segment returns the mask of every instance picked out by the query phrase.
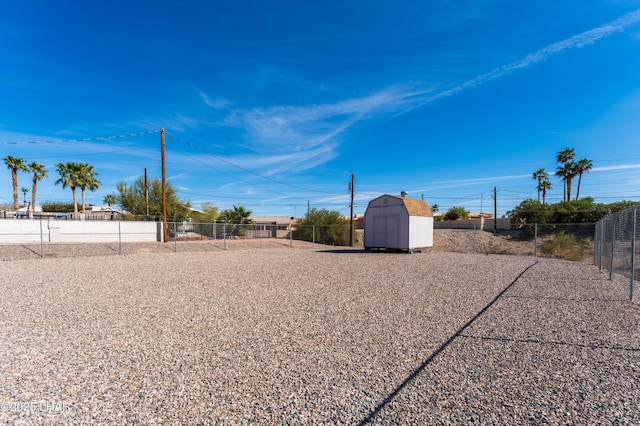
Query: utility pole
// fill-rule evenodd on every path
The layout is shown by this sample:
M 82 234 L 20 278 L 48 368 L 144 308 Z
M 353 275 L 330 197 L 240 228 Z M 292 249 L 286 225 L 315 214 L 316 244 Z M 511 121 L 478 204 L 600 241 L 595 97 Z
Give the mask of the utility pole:
M 165 133 L 164 128 L 160 128 L 161 142 L 161 146 L 162 180 L 162 204 L 163 226 L 163 241 L 167 242 L 168 238 L 167 229 L 167 217 L 166 194 L 166 175 L 165 152 Z
M 497 231 L 497 189 L 498 188 L 494 187 L 494 235 Z
M 353 220 L 353 216 L 354 194 L 354 173 L 352 173 L 351 176 L 351 181 L 349 185 L 350 193 L 350 227 L 349 246 L 353 248 L 353 237 L 354 231 Z
M 146 215 L 149 216 L 149 199 L 147 173 L 147 169 L 145 166 L 144 171 L 144 193 L 146 209 Z M 147 216 L 147 220 L 149 219 Z

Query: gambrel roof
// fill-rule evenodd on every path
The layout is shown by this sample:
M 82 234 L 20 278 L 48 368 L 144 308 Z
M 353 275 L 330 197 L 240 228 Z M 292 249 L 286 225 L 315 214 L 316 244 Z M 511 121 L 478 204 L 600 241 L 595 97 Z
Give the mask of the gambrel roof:
M 395 195 L 385 194 L 373 200 L 370 204 L 376 204 L 375 201 L 385 197 L 394 199 L 399 201 L 403 204 L 406 209 L 409 216 L 416 216 L 433 217 L 433 213 L 427 202 L 422 201 L 414 198 L 397 196 Z

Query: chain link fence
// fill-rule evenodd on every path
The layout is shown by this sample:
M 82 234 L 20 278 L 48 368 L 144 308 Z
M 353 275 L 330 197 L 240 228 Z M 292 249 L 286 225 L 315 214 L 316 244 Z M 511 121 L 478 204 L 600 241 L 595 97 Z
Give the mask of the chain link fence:
M 617 275 L 629 280 L 630 288 L 629 292 L 631 301 L 638 301 L 638 265 L 636 261 L 639 250 L 637 242 L 640 236 L 638 226 L 639 204 L 608 216 L 596 223 L 594 242 L 594 262 L 600 269 L 609 271 L 609 276 L 612 281 Z
M 168 241 L 175 243 L 189 241 L 205 241 L 221 244 L 223 249 L 228 249 L 230 245 L 252 245 L 259 248 L 264 246 L 285 245 L 293 246 L 295 241 L 297 247 L 303 247 L 319 245 L 342 246 L 357 245 L 358 241 L 355 231 L 350 240 L 350 233 L 351 227 L 347 225 L 309 225 L 281 224 L 263 224 L 259 223 L 245 224 L 219 223 L 192 223 L 186 222 L 171 222 L 167 224 Z

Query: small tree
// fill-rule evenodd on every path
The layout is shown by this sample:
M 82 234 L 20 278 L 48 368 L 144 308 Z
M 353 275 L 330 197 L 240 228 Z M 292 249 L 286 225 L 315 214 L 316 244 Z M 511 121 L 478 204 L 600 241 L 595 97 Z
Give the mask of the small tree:
M 191 212 L 191 216 L 194 221 L 204 223 L 210 223 L 218 220 L 219 216 L 218 207 L 214 206 L 211 202 L 202 202 L 201 205 L 201 212 L 193 211 Z
M 127 211 L 135 215 L 146 215 L 145 182 L 143 177 L 139 177 L 133 184 L 129 185 L 124 182 L 119 182 L 116 186 L 118 193 L 116 200 L 123 210 Z M 177 195 L 177 190 L 167 181 L 166 188 L 166 193 L 167 215 L 169 220 L 183 220 L 188 216 L 190 205 L 188 201 L 180 200 Z M 162 184 L 160 180 L 156 178 L 149 181 L 148 186 L 149 214 L 156 216 L 162 215 Z
M 469 213 L 464 207 L 456 206 L 452 206 L 447 212 L 444 217 L 444 220 L 457 220 L 468 219 L 469 215 Z
M 342 216 L 336 211 L 330 211 L 326 209 L 320 209 L 312 208 L 306 215 L 304 219 L 298 224 L 297 228 L 292 234 L 295 239 L 307 241 L 314 241 L 320 244 L 344 246 L 349 246 L 350 221 Z

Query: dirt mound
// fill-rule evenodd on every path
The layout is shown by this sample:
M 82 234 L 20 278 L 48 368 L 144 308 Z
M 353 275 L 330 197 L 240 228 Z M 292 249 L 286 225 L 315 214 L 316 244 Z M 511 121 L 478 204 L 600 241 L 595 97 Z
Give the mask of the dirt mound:
M 434 242 L 433 251 L 444 252 L 478 253 L 497 254 L 533 255 L 535 247 L 533 241 L 521 241 L 512 233 L 502 233 L 494 234 L 489 232 L 477 230 L 439 229 L 434 231 Z

